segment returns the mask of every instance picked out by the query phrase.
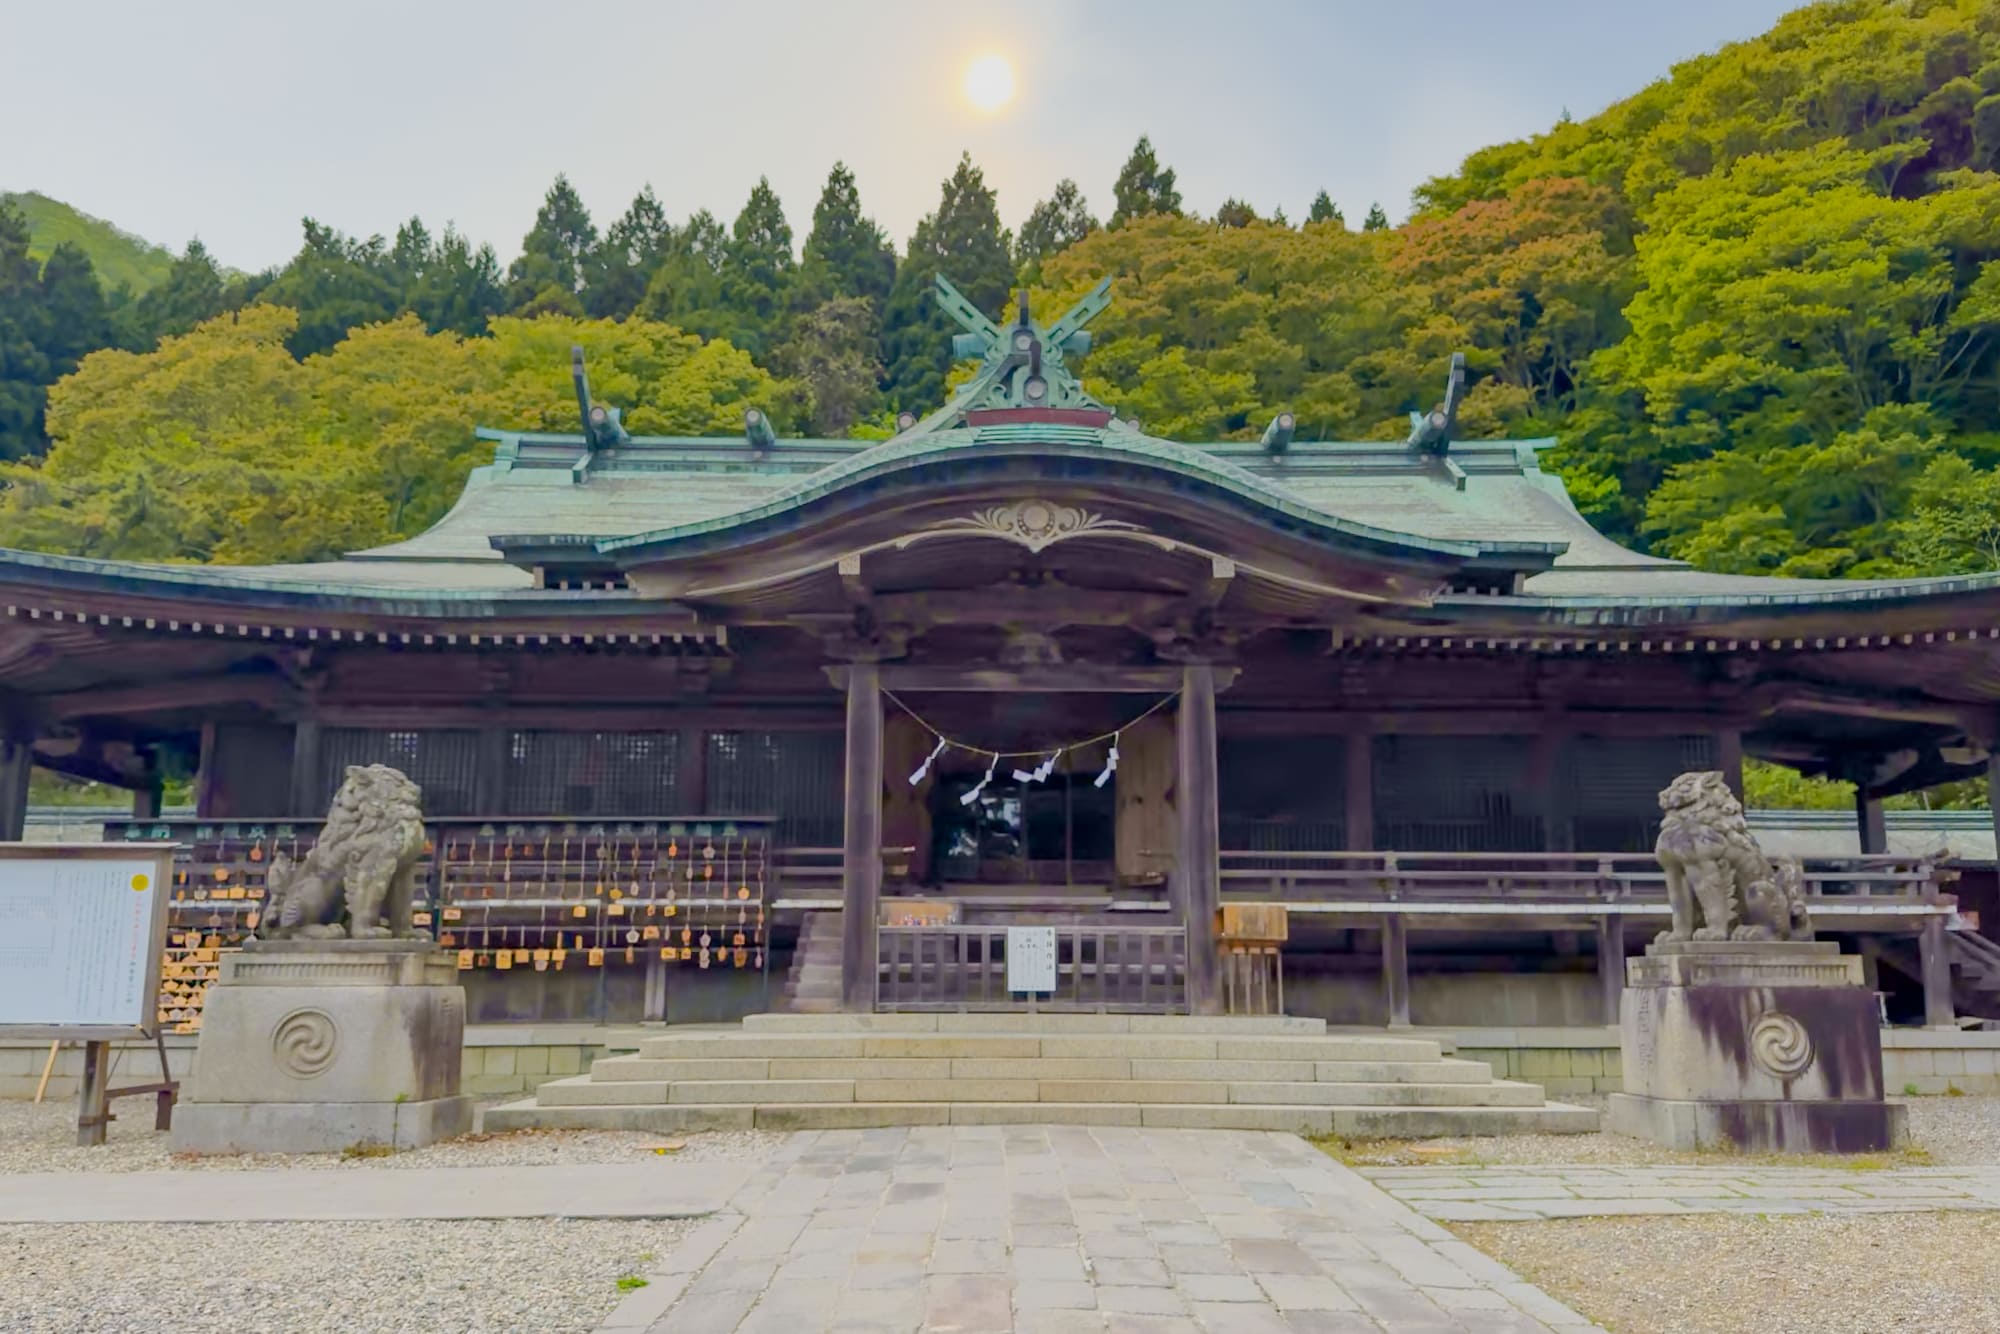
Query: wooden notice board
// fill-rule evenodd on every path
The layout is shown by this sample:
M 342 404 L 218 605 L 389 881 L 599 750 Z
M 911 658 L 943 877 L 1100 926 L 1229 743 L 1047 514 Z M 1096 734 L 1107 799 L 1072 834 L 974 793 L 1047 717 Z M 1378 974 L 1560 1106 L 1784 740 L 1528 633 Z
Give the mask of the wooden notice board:
M 93 1042 L 152 1037 L 156 1034 L 161 961 L 166 936 L 174 845 L 38 844 L 0 843 L 0 1036 Z

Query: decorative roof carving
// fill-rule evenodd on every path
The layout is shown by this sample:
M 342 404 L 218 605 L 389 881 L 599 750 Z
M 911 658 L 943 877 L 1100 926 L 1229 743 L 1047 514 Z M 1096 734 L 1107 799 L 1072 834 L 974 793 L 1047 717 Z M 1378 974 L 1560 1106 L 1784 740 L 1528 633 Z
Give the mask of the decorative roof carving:
M 951 520 L 937 526 L 932 532 L 973 531 L 1017 542 L 1032 552 L 1039 552 L 1065 539 L 1108 531 L 1145 533 L 1140 525 L 1108 518 L 1098 513 L 1037 498 L 1030 498 L 980 510 L 969 516 Z

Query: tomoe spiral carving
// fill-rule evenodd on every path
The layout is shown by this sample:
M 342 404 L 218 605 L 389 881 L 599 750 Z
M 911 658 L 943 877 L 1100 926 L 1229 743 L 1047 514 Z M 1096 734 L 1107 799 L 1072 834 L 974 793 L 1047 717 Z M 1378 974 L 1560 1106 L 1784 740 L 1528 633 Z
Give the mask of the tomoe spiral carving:
M 323 1011 L 308 1008 L 293 1011 L 280 1020 L 273 1031 L 272 1047 L 275 1058 L 283 1069 L 296 1077 L 311 1078 L 324 1072 L 333 1062 L 338 1039 L 337 1029 L 331 1017 Z
M 1777 1078 L 1789 1080 L 1799 1075 L 1811 1066 L 1815 1058 L 1814 1046 L 1810 1035 L 1797 1019 L 1789 1015 L 1774 1011 L 1763 1014 L 1752 1025 L 1750 1031 L 1750 1053 L 1758 1065 Z

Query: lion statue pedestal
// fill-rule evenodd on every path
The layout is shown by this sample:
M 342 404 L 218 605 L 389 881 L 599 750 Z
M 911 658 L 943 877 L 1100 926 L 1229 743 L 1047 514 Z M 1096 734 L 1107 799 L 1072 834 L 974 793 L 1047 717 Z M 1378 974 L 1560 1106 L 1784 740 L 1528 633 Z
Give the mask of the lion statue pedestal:
M 1638 958 L 1629 960 L 1621 1007 L 1623 1092 L 1610 1097 L 1608 1128 L 1678 1148 L 1726 1148 L 1755 1152 L 1868 1152 L 1893 1148 L 1905 1138 L 1904 1108 L 1885 1102 L 1876 997 L 1864 985 L 1860 958 L 1841 955 L 1838 943 L 1813 940 L 1798 864 L 1768 862 L 1747 831 L 1740 806 L 1719 773 L 1685 774 L 1660 795 L 1666 815 L 1657 851 L 1667 876 L 1672 925 Z
M 172 1145 L 177 1153 L 330 1152 L 366 1147 L 409 1149 L 471 1131 L 473 1101 L 459 1092 L 466 1004 L 453 957 L 410 929 L 409 891 L 424 842 L 418 788 L 393 768 L 351 767 L 315 848 L 298 865 L 273 866 L 259 938 L 223 958 L 221 974 L 208 997 L 194 1065 L 173 1118 Z

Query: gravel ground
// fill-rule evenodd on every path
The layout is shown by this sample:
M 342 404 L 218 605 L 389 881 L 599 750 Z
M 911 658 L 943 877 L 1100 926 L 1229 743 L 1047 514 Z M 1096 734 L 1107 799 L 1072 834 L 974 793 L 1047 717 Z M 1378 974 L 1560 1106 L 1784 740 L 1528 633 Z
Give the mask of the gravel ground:
M 1321 1147 L 1353 1166 L 1420 1166 L 1458 1163 L 1504 1165 L 1583 1165 L 1712 1164 L 1744 1161 L 1801 1164 L 1799 1157 L 1747 1157 L 1727 1153 L 1674 1151 L 1650 1142 L 1604 1133 L 1585 1135 L 1524 1135 L 1501 1137 L 1464 1137 L 1416 1141 L 1323 1139 Z M 2000 1096 L 1891 1098 L 1908 1106 L 1912 1149 L 1899 1153 L 1832 1159 L 1857 1166 L 1966 1165 L 2000 1165 Z M 1558 1100 L 1604 1108 L 1604 1098 L 1567 1096 Z
M 680 1143 L 674 1161 L 738 1161 L 766 1157 L 785 1137 L 782 1133 L 746 1131 L 712 1132 L 671 1135 L 616 1131 L 527 1131 L 470 1136 L 396 1154 L 347 1158 L 337 1154 L 211 1156 L 177 1156 L 169 1153 L 168 1136 L 153 1130 L 151 1101 L 136 1099 L 114 1107 L 120 1118 L 110 1125 L 107 1145 L 86 1148 L 75 1145 L 75 1108 L 73 1102 L 35 1104 L 18 1100 L 0 1100 L 0 1173 L 72 1171 L 251 1170 L 266 1168 L 385 1169 L 429 1167 L 598 1164 L 652 1158 L 659 1147 Z
M 532 1221 L 165 1225 L 0 1225 L 0 1330 L 55 1334 L 153 1334 L 157 1331 L 312 1334 L 458 1334 L 529 1330 L 542 1334 L 593 1330 L 622 1298 L 617 1282 L 667 1253 L 699 1220 L 651 1221 Z
M 1781 1331 L 1785 1334 L 1963 1334 L 2000 1328 L 2000 1214 L 1939 1213 L 1849 1217 L 1807 1216 L 1747 1217 L 1715 1215 L 1452 1225 L 1457 1234 L 1616 1334 L 1739 1334 L 1743 1331 Z

